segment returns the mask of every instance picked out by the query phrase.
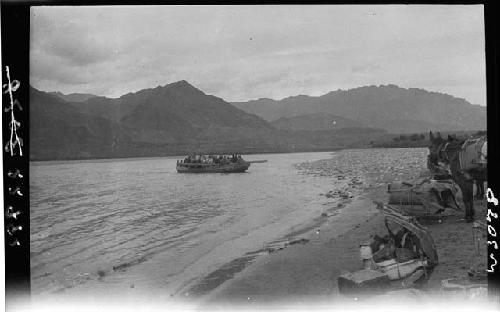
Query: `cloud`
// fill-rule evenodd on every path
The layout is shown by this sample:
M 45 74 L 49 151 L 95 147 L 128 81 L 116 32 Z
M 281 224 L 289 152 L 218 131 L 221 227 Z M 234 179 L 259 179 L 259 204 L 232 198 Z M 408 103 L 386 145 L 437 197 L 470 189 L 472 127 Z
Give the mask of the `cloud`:
M 353 72 L 351 73 L 361 73 L 372 72 L 380 69 L 381 67 L 381 66 L 377 64 L 368 63 L 364 63 L 362 64 L 358 64 L 353 66 L 351 71 Z
M 31 33 L 32 39 L 32 45 L 39 53 L 43 53 L 48 56 L 59 57 L 65 66 L 86 66 L 95 63 L 104 62 L 113 57 L 114 51 L 112 41 L 107 38 L 101 37 L 98 32 L 94 33 L 88 30 L 85 24 L 81 24 L 70 20 L 64 20 L 59 18 L 51 19 L 47 16 L 43 15 L 32 15 L 32 29 Z
M 392 83 L 407 87 L 431 88 L 435 91 L 451 92 L 474 103 L 486 104 L 483 13 L 482 6 L 410 6 L 406 5 L 366 6 L 201 6 L 31 7 L 31 84 L 43 90 L 56 90 L 67 93 L 82 92 L 115 97 L 131 92 L 184 79 L 205 91 L 230 101 L 241 101 L 253 98 L 268 97 L 280 98 L 301 93 L 316 95 L 340 88 L 345 88 Z

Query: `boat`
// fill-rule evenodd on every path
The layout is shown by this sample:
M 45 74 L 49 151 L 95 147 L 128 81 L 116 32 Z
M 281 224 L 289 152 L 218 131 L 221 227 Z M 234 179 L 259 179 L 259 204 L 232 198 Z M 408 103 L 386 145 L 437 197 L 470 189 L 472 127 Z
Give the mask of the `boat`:
M 252 162 L 246 161 L 241 158 L 241 155 L 235 154 L 230 155 L 191 155 L 181 160 L 177 161 L 176 169 L 178 173 L 238 173 L 245 172 L 249 167 Z

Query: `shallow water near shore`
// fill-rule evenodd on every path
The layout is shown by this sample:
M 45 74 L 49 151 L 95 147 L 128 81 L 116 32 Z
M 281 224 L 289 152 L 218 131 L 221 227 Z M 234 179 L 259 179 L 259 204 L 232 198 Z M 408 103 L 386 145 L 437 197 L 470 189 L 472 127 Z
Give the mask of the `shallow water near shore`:
M 247 173 L 186 175 L 175 173 L 175 158 L 123 159 L 101 161 L 39 162 L 31 163 L 31 259 L 32 291 L 35 296 L 65 293 L 77 294 L 125 292 L 141 293 L 160 292 L 165 296 L 174 296 L 187 289 L 210 290 L 203 287 L 203 281 L 211 277 L 217 280 L 216 286 L 231 277 L 231 271 L 242 270 L 247 263 L 270 248 L 275 248 L 284 242 L 299 238 L 301 234 L 311 229 L 325 217 L 341 218 L 343 205 L 366 188 L 395 179 L 407 179 L 425 166 L 426 149 L 375 149 L 371 150 L 349 150 L 325 153 L 270 154 L 245 156 L 249 160 L 267 159 L 268 163 L 252 164 Z

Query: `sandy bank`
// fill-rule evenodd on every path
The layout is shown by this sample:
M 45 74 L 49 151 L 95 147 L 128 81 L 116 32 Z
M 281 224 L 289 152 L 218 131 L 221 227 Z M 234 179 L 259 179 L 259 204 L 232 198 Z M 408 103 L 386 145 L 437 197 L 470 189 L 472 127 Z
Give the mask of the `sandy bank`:
M 202 299 L 204 307 L 215 308 L 231 307 L 236 304 L 248 305 L 253 308 L 268 307 L 272 304 L 284 304 L 289 305 L 325 302 L 339 303 L 349 300 L 338 293 L 337 284 L 337 277 L 344 272 L 361 269 L 362 264 L 359 258 L 359 244 L 368 240 L 372 234 L 385 234 L 382 214 L 377 211 L 372 201 L 377 200 L 386 201 L 387 195 L 385 186 L 369 190 L 356 198 L 344 208 L 344 217 L 340 219 L 333 218 L 321 226 L 319 233 L 313 233 L 308 236 L 309 244 L 298 244 L 260 258 L 254 263 Z M 428 282 L 421 290 L 429 294 L 438 294 L 442 279 L 456 277 L 465 277 L 471 265 L 477 269 L 486 269 L 486 239 L 481 239 L 478 253 L 474 245 L 472 234 L 472 225 L 461 220 L 462 216 L 458 214 L 445 219 L 440 223 L 434 221 L 423 223 L 430 231 L 436 244 L 440 263 L 435 269 Z M 486 201 L 476 201 L 477 219 L 484 219 L 486 210 Z
M 382 220 L 372 203 L 373 199 L 380 199 L 386 196 L 382 188 L 378 188 L 356 198 L 350 203 L 344 207 L 342 218 L 333 218 L 322 225 L 319 229 L 319 235 L 316 231 L 306 237 L 310 240 L 308 244 L 290 246 L 285 249 L 260 258 L 254 263 L 234 278 L 215 290 L 207 299 L 212 303 L 231 302 L 259 302 L 263 303 L 284 300 L 300 300 L 318 297 L 329 298 L 336 289 L 336 278 L 342 270 L 354 270 L 360 266 L 359 255 L 359 243 L 368 240 L 371 234 L 379 228 Z

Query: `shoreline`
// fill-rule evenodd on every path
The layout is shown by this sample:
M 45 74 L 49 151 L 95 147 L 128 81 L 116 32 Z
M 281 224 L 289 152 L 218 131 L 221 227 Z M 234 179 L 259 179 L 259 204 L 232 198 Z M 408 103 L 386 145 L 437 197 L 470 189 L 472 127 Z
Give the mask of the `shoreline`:
M 177 154 L 175 153 L 162 155 L 152 156 L 135 156 L 113 157 L 105 157 L 73 158 L 49 159 L 30 159 L 29 162 L 69 162 L 84 161 L 88 162 L 97 161 L 107 161 L 127 159 L 142 159 L 165 158 L 183 158 L 187 155 L 193 152 L 186 152 L 182 154 Z M 242 153 L 237 153 L 242 155 L 279 154 L 309 153 L 334 152 L 347 149 L 359 149 L 384 148 L 380 147 L 361 146 L 352 148 L 338 147 L 339 148 L 331 147 L 327 147 L 323 149 L 311 150 L 307 149 L 303 150 L 292 150 L 262 151 L 248 152 Z M 230 153 L 219 152 L 221 153 L 209 153 L 212 154 L 232 154 Z M 410 148 L 416 148 L 414 147 L 407 147 Z
M 315 234 L 318 229 L 320 230 L 328 223 L 333 221 L 328 219 L 338 216 L 343 208 L 344 209 L 353 199 L 340 200 L 335 207 L 325 210 L 330 213 L 323 212 L 320 216 L 314 218 L 310 222 L 299 229 L 288 233 L 279 239 L 267 243 L 263 248 L 253 251 L 248 252 L 243 255 L 224 264 L 219 268 L 198 280 L 196 283 L 188 285 L 176 291 L 176 295 L 180 295 L 184 297 L 197 298 L 205 296 L 210 296 L 213 291 L 229 282 L 249 267 L 259 263 L 261 259 L 283 251 L 296 245 L 303 245 L 308 244 L 315 239 Z M 352 217 L 348 214 L 344 216 L 348 218 Z
M 332 227 L 328 224 L 336 224 L 334 232 L 338 235 L 356 225 L 354 219 L 362 219 L 370 216 L 376 212 L 374 204 L 371 211 L 367 216 L 365 206 L 373 202 L 369 198 L 382 199 L 373 195 L 383 193 L 385 186 L 374 187 L 372 179 L 354 174 L 350 175 L 346 174 L 342 179 L 341 186 L 327 192 L 317 195 L 331 199 L 336 198 L 335 202 L 328 205 L 316 216 L 308 220 L 303 224 L 292 229 L 280 238 L 267 243 L 261 248 L 247 253 L 222 265 L 215 270 L 189 283 L 185 284 L 174 292 L 174 296 L 181 297 L 185 299 L 194 300 L 211 295 L 213 291 L 229 283 L 249 267 L 256 265 L 265 258 L 282 252 L 297 245 L 307 245 L 315 241 L 318 237 L 331 236 L 332 233 L 319 235 L 319 233 L 326 232 Z M 303 174 L 311 174 L 311 168 L 301 167 L 302 163 L 295 165 Z M 357 209 L 350 207 L 354 203 Z M 323 160 L 329 161 L 331 157 Z M 370 194 L 367 199 L 366 193 Z
M 199 305 L 210 309 L 227 308 L 236 305 L 250 306 L 254 308 L 267 308 L 271 305 L 286 305 L 312 302 L 343 303 L 354 302 L 338 292 L 337 277 L 344 273 L 356 271 L 362 268 L 362 263 L 359 257 L 359 245 L 369 240 L 371 235 L 387 233 L 383 224 L 384 217 L 375 207 L 373 200 L 383 201 L 388 195 L 385 187 L 379 186 L 367 190 L 355 198 L 345 206 L 345 218 L 332 218 L 321 225 L 319 234 L 311 231 L 303 237 L 310 240 L 305 244 L 296 244 L 274 253 L 260 256 L 219 285 L 204 285 L 213 288 L 199 297 L 189 298 Z M 463 222 L 461 213 L 442 218 L 442 223 L 435 221 L 421 222 L 430 232 L 435 242 L 439 257 L 439 263 L 423 286 L 419 287 L 420 295 L 430 299 L 441 293 L 441 281 L 450 278 L 465 278 L 470 268 L 486 269 L 486 240 L 480 240 L 478 250 L 473 244 L 471 233 L 472 224 Z M 478 220 L 482 218 L 487 208 L 484 200 L 475 200 L 475 207 Z
M 361 146 L 357 147 L 329 147 L 322 149 L 316 149 L 308 150 L 310 149 L 300 150 L 265 151 L 261 151 L 238 153 L 242 155 L 255 155 L 278 154 L 288 154 L 311 153 L 325 153 L 336 152 L 345 150 L 376 149 L 422 149 L 427 147 L 410 146 L 392 147 L 368 146 Z M 52 162 L 57 163 L 69 163 L 81 161 L 84 162 L 101 162 L 132 159 L 144 159 L 167 158 L 171 159 L 174 158 L 183 158 L 189 153 L 187 152 L 183 154 L 172 154 L 156 156 L 134 156 L 95 158 L 72 158 L 50 159 L 29 159 L 29 163 L 48 163 Z
M 410 181 L 424 175 L 422 162 L 423 152 L 419 150 L 409 153 L 400 148 L 388 154 L 372 150 L 347 150 L 329 158 L 294 164 L 301 174 L 332 179 L 310 195 L 329 198 L 314 213 L 298 219 L 299 224 L 290 228 L 281 236 L 267 237 L 268 243 L 252 245 L 254 249 L 250 248 L 240 253 L 232 254 L 238 258 L 227 257 L 227 261 L 198 272 L 185 281 L 169 289 L 161 288 L 152 291 L 137 283 L 122 285 L 115 296 L 125 294 L 168 302 L 172 301 L 215 308 L 233 304 L 255 304 L 264 306 L 282 302 L 287 304 L 312 300 L 335 302 L 348 300 L 337 292 L 337 276 L 361 269 L 362 265 L 359 255 L 359 245 L 366 242 L 375 234 L 384 236 L 387 232 L 383 223 L 383 215 L 377 210 L 373 201 L 388 202 L 387 183 L 394 181 Z M 471 262 L 469 258 L 475 249 L 471 242 L 471 225 L 461 222 L 462 213 L 449 217 L 443 216 L 443 224 L 422 224 L 429 229 L 436 243 L 440 263 L 431 275 L 426 288 L 432 291 L 439 291 L 443 279 L 466 274 Z M 92 295 L 96 289 L 90 287 L 69 291 L 64 298 L 77 293 Z M 477 220 L 482 220 L 486 204 L 480 209 L 476 201 Z M 485 250 L 478 264 L 486 267 Z M 482 243 L 486 248 L 486 239 Z M 103 291 L 108 292 L 102 284 Z
M 376 187 L 365 191 L 351 199 L 341 200 L 330 215 L 317 218 L 314 224 L 302 230 L 286 235 L 290 239 L 272 242 L 269 246 L 278 242 L 278 246 L 269 251 L 264 248 L 255 252 L 248 253 L 243 256 L 228 263 L 203 278 L 199 283 L 192 285 L 182 297 L 200 301 L 200 303 L 205 303 L 233 297 L 234 293 L 230 289 L 239 283 L 241 279 L 245 279 L 274 259 L 280 259 L 297 250 L 306 250 L 312 246 L 317 247 L 345 234 L 353 228 L 357 228 L 372 217 L 377 214 L 377 210 L 372 202 L 373 198 L 380 199 L 378 195 L 382 193 L 383 187 Z M 225 280 L 221 284 L 221 278 Z
M 158 156 L 135 156 L 125 157 L 93 158 L 82 158 L 60 159 L 30 159 L 29 163 L 36 166 L 38 164 L 52 164 L 50 163 L 59 164 L 80 162 L 84 163 L 103 162 L 108 162 L 128 160 L 144 160 L 161 158 L 168 159 L 183 159 L 187 154 L 172 155 L 168 155 Z M 313 153 L 331 153 L 343 150 L 346 150 L 346 148 L 338 148 L 339 149 L 329 149 L 314 151 L 306 150 L 308 151 L 291 151 L 275 152 L 271 151 L 267 152 L 262 152 L 244 153 L 240 155 L 256 155 L 279 154 L 290 154 Z M 371 149 L 371 147 L 361 147 L 359 148 L 347 148 L 348 149 Z M 385 149 L 377 147 L 373 149 Z

